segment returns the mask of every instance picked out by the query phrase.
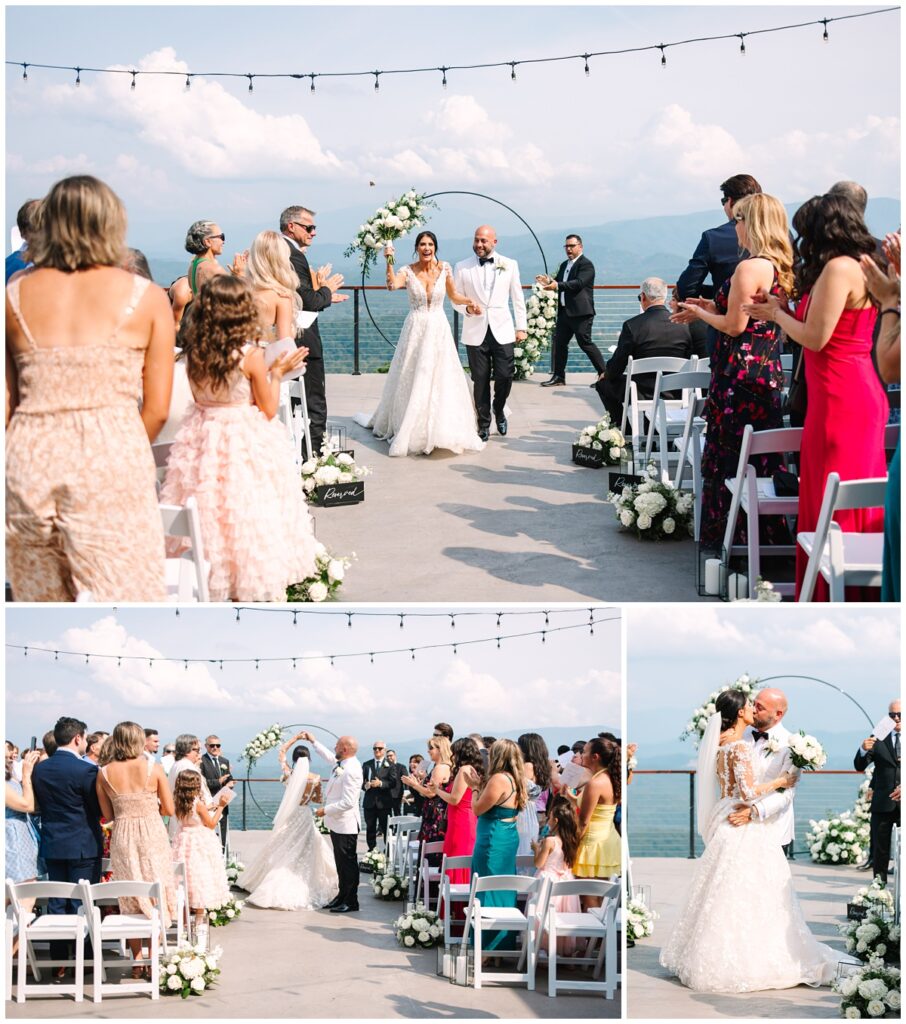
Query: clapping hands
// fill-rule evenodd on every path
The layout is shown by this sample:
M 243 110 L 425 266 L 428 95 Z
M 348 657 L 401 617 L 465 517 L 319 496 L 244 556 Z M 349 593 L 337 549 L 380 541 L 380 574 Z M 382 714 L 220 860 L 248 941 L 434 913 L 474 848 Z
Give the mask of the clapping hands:
M 767 293 L 763 289 L 759 289 L 752 302 L 742 304 L 740 308 L 752 318 L 759 321 L 776 322 L 777 314 L 781 312 L 789 312 L 776 296 Z
M 277 358 L 271 366 L 269 372 L 272 379 L 282 380 L 283 377 L 296 370 L 303 365 L 308 354 L 308 349 L 304 347 L 300 347 L 291 353 L 285 353 Z

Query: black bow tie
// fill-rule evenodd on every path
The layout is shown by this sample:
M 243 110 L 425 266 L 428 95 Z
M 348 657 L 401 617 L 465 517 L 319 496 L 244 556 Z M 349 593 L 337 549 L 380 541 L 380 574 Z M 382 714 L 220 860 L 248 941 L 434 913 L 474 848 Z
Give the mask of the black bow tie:
M 494 263 L 494 256 L 488 257 L 479 257 L 480 266 L 484 266 L 487 263 Z
M 769 737 L 769 733 L 756 730 L 753 729 L 752 735 L 754 742 L 758 742 L 759 739 L 763 739 L 767 740 Z

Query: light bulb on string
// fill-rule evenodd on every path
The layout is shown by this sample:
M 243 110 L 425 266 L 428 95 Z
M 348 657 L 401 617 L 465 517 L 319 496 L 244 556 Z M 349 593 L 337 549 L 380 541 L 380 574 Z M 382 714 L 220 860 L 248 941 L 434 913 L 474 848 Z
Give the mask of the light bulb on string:
M 297 626 L 298 611 L 294 610 L 292 614 L 293 614 L 293 626 Z
M 452 646 L 454 656 L 458 654 L 458 651 L 457 644 L 454 643 Z
M 316 91 L 315 84 L 315 74 L 310 74 L 311 83 L 310 88 L 310 92 L 313 93 Z
M 86 665 L 89 664 L 89 655 L 86 654 L 85 661 Z
M 117 666 L 119 669 L 122 665 L 122 661 L 121 657 L 117 657 Z
M 372 651 L 370 654 L 370 661 L 372 665 L 374 662 L 374 654 Z
M 57 661 L 59 660 L 59 651 L 55 650 L 54 653 L 55 657 L 54 660 Z
M 27 62 L 22 64 L 23 69 L 22 80 L 26 82 L 28 81 L 27 66 L 28 68 Z
M 510 67 L 511 65 L 511 81 L 515 83 L 516 81 L 516 62 L 511 62 Z
M 501 627 L 502 615 L 504 613 L 498 612 L 497 615 L 497 622 L 496 624 L 498 629 Z
M 332 656 L 330 656 L 330 664 L 332 668 L 334 665 L 334 657 Z
M 235 611 L 236 617 L 236 622 L 239 622 L 241 618 L 240 611 L 241 610 L 237 607 Z
M 399 624 L 401 629 L 404 628 L 404 615 L 400 613 L 400 624 Z
M 545 626 L 549 625 L 549 611 L 545 609 L 544 614 L 544 618 Z
M 133 92 L 136 88 L 136 78 L 137 72 L 133 70 L 131 73 L 132 77 L 130 88 Z
M 828 20 L 826 19 L 822 19 L 823 29 L 823 34 L 822 38 L 824 43 L 829 43 L 829 36 L 827 28 Z
M 411 656 L 411 660 L 414 661 L 415 659 L 415 649 L 413 648 L 411 649 L 410 650 Z
M 442 71 L 442 89 L 446 90 L 448 86 L 446 74 L 447 68 L 443 66 L 440 70 Z
M 352 613 L 347 613 L 347 624 L 350 629 L 352 626 Z
M 455 614 L 450 613 L 451 624 L 451 628 L 455 628 Z
M 378 92 L 380 88 L 379 78 L 380 72 L 377 71 L 373 72 L 375 77 L 374 88 L 374 92 Z
M 667 64 L 665 52 L 665 44 L 659 44 L 658 47 L 661 52 L 661 66 L 665 68 Z
M 24 649 L 24 656 L 27 657 L 28 653 L 28 649 L 27 645 Z
M 542 643 L 546 643 L 546 631 L 542 630 L 541 635 L 541 637 Z
M 292 660 L 292 668 L 295 672 L 296 668 L 296 660 L 294 657 Z
M 185 82 L 185 90 L 188 92 L 191 88 L 191 75 L 187 74 Z
M 249 74 L 247 76 L 249 81 L 248 92 L 251 93 L 253 92 L 253 75 Z
M 743 57 L 746 55 L 745 36 L 744 32 L 739 34 L 740 42 L 740 53 Z
M 256 657 L 255 662 L 255 664 L 256 672 L 259 668 L 259 661 Z
M 184 671 L 187 671 L 188 667 L 188 661 L 186 660 L 184 660 Z
M 81 84 L 81 80 L 80 76 L 81 68 L 76 67 L 76 75 L 75 86 L 78 88 Z
M 589 54 L 584 54 L 584 70 L 586 77 L 590 77 L 590 69 L 588 61 L 589 57 Z

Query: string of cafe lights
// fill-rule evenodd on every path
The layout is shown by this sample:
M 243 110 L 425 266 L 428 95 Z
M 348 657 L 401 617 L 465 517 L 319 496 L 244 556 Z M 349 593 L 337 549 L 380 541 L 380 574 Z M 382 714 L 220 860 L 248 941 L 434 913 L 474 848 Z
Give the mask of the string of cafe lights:
M 409 655 L 414 662 L 417 652 L 447 649 L 456 655 L 461 648 L 494 643 L 500 650 L 504 641 L 512 641 L 535 637 L 545 643 L 550 635 L 581 629 L 594 636 L 595 626 L 620 620 L 619 609 L 602 609 L 615 614 L 596 615 L 594 609 L 589 609 L 588 621 L 573 624 L 473 639 L 365 651 L 310 654 L 291 656 L 267 656 L 232 658 L 210 657 L 188 657 L 157 655 L 151 656 L 74 651 L 28 644 L 6 643 L 7 649 L 21 650 L 24 657 L 40 654 L 53 655 L 54 662 L 67 658 L 84 659 L 85 665 L 90 665 L 92 660 L 105 662 L 116 661 L 119 668 L 125 662 L 136 662 L 153 667 L 156 663 L 181 664 L 186 671 L 191 663 L 216 666 L 223 670 L 224 665 L 251 664 L 258 670 L 262 664 L 290 664 L 295 671 L 298 663 L 328 661 L 332 667 L 336 661 L 368 657 L 372 665 L 378 656 Z
M 299 617 L 311 616 L 315 617 L 328 616 L 346 618 L 348 627 L 352 628 L 354 619 L 397 619 L 400 629 L 404 628 L 406 619 L 446 619 L 454 629 L 457 619 L 483 617 L 495 618 L 497 629 L 501 628 L 503 619 L 528 616 L 543 617 L 545 626 L 549 625 L 551 617 L 576 614 L 586 610 L 590 616 L 595 609 L 591 606 L 553 609 L 496 610 L 492 609 L 446 612 L 340 611 L 238 605 L 234 609 L 236 621 L 241 621 L 241 616 L 247 613 L 292 616 L 292 624 L 297 626 Z M 179 616 L 181 611 L 177 608 L 174 613 Z M 597 610 L 605 610 L 600 605 Z
M 335 71 L 265 72 L 146 70 L 135 68 L 101 68 L 76 65 L 60 65 L 7 59 L 7 66 L 22 67 L 22 79 L 27 82 L 29 69 L 68 71 L 75 73 L 75 85 L 80 87 L 82 73 L 123 75 L 131 77 L 130 90 L 135 90 L 138 77 L 156 76 L 185 77 L 185 90 L 189 91 L 194 78 L 230 78 L 248 81 L 248 91 L 253 92 L 255 79 L 309 80 L 311 94 L 316 91 L 316 79 L 374 77 L 374 91 L 379 93 L 381 77 L 418 74 L 441 74 L 441 86 L 446 89 L 448 72 L 466 72 L 496 68 L 509 69 L 512 83 L 517 81 L 516 67 L 551 63 L 582 62 L 586 77 L 591 77 L 591 60 L 631 53 L 659 52 L 661 67 L 667 67 L 666 50 L 697 44 L 738 39 L 740 56 L 747 55 L 746 40 L 759 36 L 812 27 L 822 27 L 822 41 L 829 42 L 829 25 L 854 19 L 900 11 L 899 7 L 893 6 L 833 17 L 821 17 L 813 20 L 744 31 L 694 37 L 665 42 L 608 50 L 470 64 L 445 64 L 437 66 L 349 71 Z

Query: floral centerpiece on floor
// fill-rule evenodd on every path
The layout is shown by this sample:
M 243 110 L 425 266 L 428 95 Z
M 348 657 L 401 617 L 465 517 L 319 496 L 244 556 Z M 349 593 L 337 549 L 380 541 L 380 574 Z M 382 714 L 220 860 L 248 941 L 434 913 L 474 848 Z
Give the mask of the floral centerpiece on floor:
M 372 885 L 374 894 L 377 898 L 390 901 L 400 899 L 407 895 L 408 889 L 408 879 L 394 872 L 390 872 L 383 874 L 374 874 Z
M 355 556 L 333 556 L 324 545 L 318 542 L 316 546 L 316 572 L 306 580 L 287 589 L 287 600 L 320 603 L 333 598 L 345 579 L 346 570 L 350 567 Z
M 393 925 L 395 936 L 400 945 L 407 948 L 430 948 L 442 942 L 443 932 L 443 926 L 435 912 L 425 909 L 424 904 L 418 903 L 414 910 L 398 917 Z
M 365 276 L 377 259 L 379 253 L 387 242 L 394 242 L 408 233 L 423 226 L 427 220 L 427 209 L 437 205 L 426 196 L 411 189 L 398 198 L 387 201 L 359 229 L 354 240 L 343 253 L 348 258 L 357 254 Z
M 216 904 L 206 908 L 208 922 L 211 927 L 219 927 L 227 925 L 237 919 L 240 915 L 245 902 L 231 897 L 220 904 Z
M 357 465 L 354 458 L 349 452 L 332 450 L 326 440 L 317 459 L 309 459 L 301 466 L 302 486 L 310 503 L 317 501 L 316 488 L 320 486 L 361 482 L 372 471 L 366 467 Z
M 654 922 L 658 916 L 656 912 L 652 910 L 644 903 L 639 900 L 632 898 L 627 903 L 626 924 L 626 933 L 627 941 L 633 942 L 653 935 Z
M 226 874 L 228 882 L 231 886 L 238 884 L 239 876 L 244 870 L 245 866 L 234 854 L 230 854 L 226 866 Z
M 743 674 L 732 683 L 724 686 L 718 691 L 713 691 L 705 701 L 697 708 L 693 712 L 680 738 L 683 740 L 692 738 L 696 749 L 704 735 L 708 720 L 716 711 L 715 703 L 721 693 L 731 690 L 740 690 L 750 699 L 760 687 L 759 679 Z
M 900 953 L 900 926 L 893 921 L 892 914 L 888 917 L 886 910 L 872 909 L 863 921 L 849 920 L 839 926 L 839 932 L 845 939 L 847 951 L 866 963 L 875 958 L 881 958 L 886 962 L 895 965 L 899 963 Z
M 283 737 L 283 727 L 277 724 L 273 725 L 255 735 L 245 746 L 238 760 L 247 762 L 249 769 L 269 750 L 281 745 Z
M 643 482 L 625 486 L 619 494 L 610 491 L 607 499 L 613 506 L 623 528 L 634 532 L 639 539 L 659 540 L 667 538 L 678 539 L 693 533 L 693 495 L 677 490 L 669 481 L 659 481 L 659 472 L 653 463 L 649 463 Z
M 901 1001 L 901 973 L 898 968 L 886 965 L 880 957 L 875 957 L 864 967 L 833 983 L 833 990 L 842 996 L 841 1015 L 846 1019 L 900 1017 Z
M 880 877 L 875 877 L 869 886 L 861 887 L 850 902 L 854 905 L 871 909 L 881 908 L 892 912 L 894 907 L 894 896 Z
M 776 603 L 782 601 L 782 595 L 774 589 L 773 583 L 759 576 L 755 585 L 755 602 Z
M 810 829 L 806 834 L 806 841 L 809 847 L 812 860 L 818 863 L 855 864 L 861 860 L 869 840 L 869 826 L 856 821 L 851 811 L 844 811 L 838 815 L 819 820 L 810 820 Z
M 184 945 L 179 946 L 174 952 L 161 956 L 160 991 L 168 995 L 179 995 L 184 999 L 191 995 L 199 995 L 215 982 L 220 972 L 218 965 L 222 952 L 220 947 L 207 951 L 200 946 Z
M 514 349 L 515 367 L 514 379 L 519 380 L 526 379 L 532 376 L 536 365 L 544 352 L 548 350 L 557 315 L 557 298 L 558 292 L 546 290 L 536 281 L 532 287 L 532 293 L 526 302 L 527 336 L 523 342 L 516 342 Z
M 581 431 L 575 443 L 577 448 L 590 449 L 595 452 L 600 452 L 600 465 L 619 465 L 622 460 L 626 458 L 626 440 L 621 431 L 612 425 L 609 414 L 605 414 L 597 423 L 586 426 Z
M 377 850 L 371 850 L 366 853 L 362 859 L 360 866 L 365 871 L 373 874 L 377 876 L 382 875 L 386 867 L 387 859 L 385 853 Z

